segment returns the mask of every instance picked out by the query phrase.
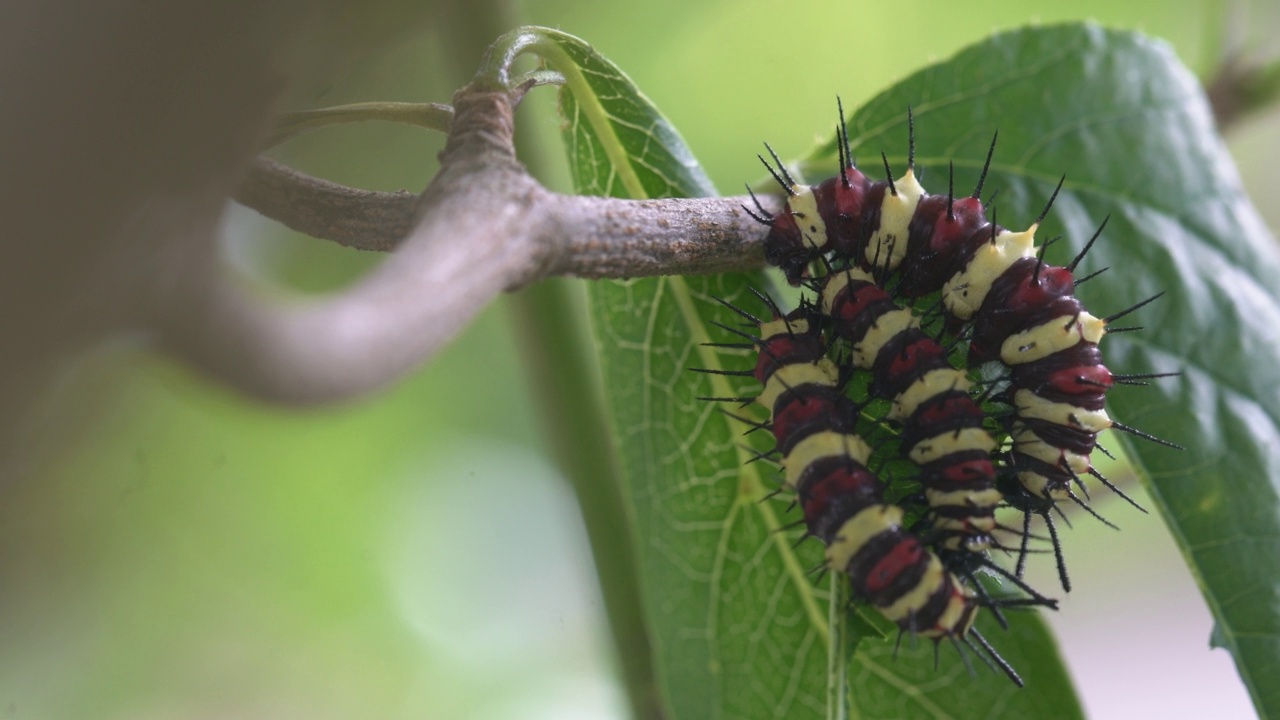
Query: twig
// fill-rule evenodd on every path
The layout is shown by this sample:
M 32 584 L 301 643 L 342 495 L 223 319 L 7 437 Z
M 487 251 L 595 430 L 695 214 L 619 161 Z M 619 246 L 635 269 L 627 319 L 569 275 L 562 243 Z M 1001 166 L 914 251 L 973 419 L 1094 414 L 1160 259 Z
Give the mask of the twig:
M 540 234 L 525 233 L 527 241 L 548 246 L 545 251 L 552 259 L 546 273 L 533 279 L 561 275 L 598 279 L 723 272 L 760 267 L 764 229 L 741 210 L 748 197 L 678 199 L 635 201 L 552 193 L 539 186 L 528 200 L 532 232 L 535 218 L 549 223 L 538 227 Z M 419 204 L 419 196 L 406 192 L 383 192 L 358 189 L 312 177 L 269 158 L 257 158 L 235 200 L 299 232 L 361 250 L 389 252 L 406 240 Z M 477 182 L 510 181 L 506 175 L 489 179 L 477 178 Z
M 247 177 L 233 197 L 239 202 L 304 234 L 333 241 L 345 246 L 363 250 L 390 251 L 406 237 L 413 225 L 418 196 L 407 191 L 393 192 L 368 191 L 341 185 L 306 175 L 270 158 L 259 157 L 254 162 Z
M 1243 118 L 1275 104 L 1280 95 L 1280 60 L 1273 60 L 1265 63 L 1255 58 L 1244 58 L 1239 55 L 1231 55 L 1224 58 L 1213 77 L 1206 82 L 1205 87 L 1219 130 L 1225 133 L 1231 129 Z
M 512 112 L 527 86 L 508 91 L 467 87 L 455 96 L 456 113 L 438 173 L 421 195 L 360 191 L 309 177 L 270 161 L 260 160 L 237 195 L 242 202 L 299 230 L 369 251 L 396 248 L 387 261 L 353 287 L 329 297 L 283 302 L 252 291 L 224 260 L 214 243 L 197 244 L 182 265 L 189 271 L 157 300 L 155 317 L 162 347 L 245 392 L 275 402 L 306 404 L 354 397 L 389 383 L 430 357 L 499 293 L 554 275 L 611 278 L 731 271 L 760 266 L 765 230 L 740 207 L 741 199 L 711 199 L 634 201 L 558 195 L 540 186 L 514 158 Z

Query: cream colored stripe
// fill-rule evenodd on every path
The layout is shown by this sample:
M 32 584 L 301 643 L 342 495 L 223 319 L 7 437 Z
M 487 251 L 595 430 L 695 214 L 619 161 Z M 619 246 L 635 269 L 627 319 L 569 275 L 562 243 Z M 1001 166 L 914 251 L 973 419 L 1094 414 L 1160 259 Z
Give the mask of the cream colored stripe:
M 1015 262 L 1023 257 L 1035 257 L 1034 236 L 1036 225 L 1023 232 L 1004 231 L 996 237 L 994 243 L 985 243 L 979 247 L 967 265 L 945 283 L 942 292 L 942 299 L 949 313 L 962 320 L 969 320 L 980 308 L 993 283 Z
M 962 636 L 968 632 L 969 626 L 961 626 L 972 598 L 970 591 L 962 585 L 956 575 L 951 575 L 950 579 L 952 586 L 960 590 L 960 593 L 954 594 L 949 598 L 946 607 L 933 628 L 922 631 L 923 637 L 937 637 L 947 635 Z
M 895 399 L 888 416 L 891 420 L 908 420 L 924 402 L 942 393 L 954 390 L 968 391 L 972 384 L 963 372 L 950 368 L 939 368 L 928 372 L 914 382 Z
M 996 524 L 993 517 L 966 517 L 960 518 L 939 516 L 935 516 L 932 521 L 933 529 L 956 531 L 968 534 L 977 533 L 989 533 L 993 531 Z
M 805 469 L 821 458 L 840 456 L 846 456 L 863 467 L 871 452 L 866 442 L 856 435 L 845 434 L 832 431 L 823 431 L 809 436 L 800 441 L 784 459 L 783 464 L 788 487 L 795 489 Z
M 850 279 L 844 272 L 837 272 L 829 275 L 826 283 L 822 292 L 822 306 L 825 313 L 831 314 L 835 298 L 848 286 Z
M 770 377 L 756 401 L 772 414 L 777 399 L 786 391 L 807 384 L 813 384 L 833 387 L 838 384 L 838 370 L 832 361 L 823 357 L 816 363 L 796 363 L 778 368 Z
M 1100 432 L 1111 427 L 1111 421 L 1105 410 L 1088 410 L 1066 403 L 1059 403 L 1050 401 L 1037 395 L 1029 389 L 1024 388 L 1016 391 L 1014 399 L 1019 418 L 1044 420 L 1062 426 L 1094 433 Z
M 822 307 L 827 314 L 831 314 L 835 298 L 848 287 L 851 281 L 874 282 L 872 276 L 859 268 L 848 268 L 833 271 L 829 274 L 827 282 L 822 292 Z
M 811 188 L 797 185 L 792 187 L 793 196 L 788 199 L 788 205 L 807 246 L 814 249 L 819 249 L 827 243 L 827 232 L 824 220 L 818 210 L 816 196 Z
M 912 447 L 909 454 L 911 460 L 917 464 L 923 465 L 953 453 L 971 450 L 981 450 L 988 453 L 996 448 L 996 442 L 986 430 L 980 427 L 970 427 L 957 430 L 948 430 L 936 436 L 922 440 Z
M 1054 446 L 1041 438 L 1030 428 L 1019 422 L 1015 422 L 1012 432 L 1014 450 L 1018 452 L 1032 457 L 1055 467 L 1068 467 L 1077 474 L 1088 472 L 1091 466 L 1088 456 L 1075 453 Z
M 1069 498 L 1067 488 L 1059 481 L 1055 482 L 1056 488 L 1051 492 L 1047 491 L 1051 480 L 1042 474 L 1032 471 L 1019 471 L 1018 476 L 1019 482 L 1029 493 L 1037 497 L 1058 500 L 1065 500 Z
M 898 622 L 905 620 L 918 611 L 923 607 L 944 581 L 945 572 L 941 562 L 935 554 L 931 552 L 927 556 L 927 568 L 917 585 L 902 594 L 898 599 L 887 606 L 881 608 L 882 613 L 891 620 Z
M 1003 496 L 995 487 L 982 490 L 963 489 L 948 491 L 943 491 L 932 489 L 926 489 L 926 497 L 930 507 L 945 507 L 981 508 L 994 506 L 1002 500 Z
M 879 227 L 869 239 L 865 254 L 866 260 L 891 270 L 897 267 L 905 256 L 907 251 L 909 223 L 925 190 L 919 183 L 913 171 L 909 168 L 903 176 L 894 183 L 896 195 L 886 190 L 882 202 Z
M 1083 311 L 1078 316 L 1060 316 L 1040 325 L 1009 336 L 1001 345 L 1001 360 L 1008 365 L 1019 365 L 1037 361 L 1059 351 L 1073 347 L 1082 341 L 1097 343 L 1105 333 L 1105 322 Z
M 851 560 L 868 542 L 881 533 L 901 527 L 903 511 L 895 505 L 880 505 L 876 504 L 865 508 L 842 524 L 826 551 L 827 565 L 830 569 L 840 572 L 845 572 Z
M 760 330 L 760 338 L 765 341 L 777 336 L 806 334 L 809 329 L 808 321 L 803 319 L 786 320 L 784 317 L 761 323 Z
M 881 315 L 867 331 L 860 342 L 853 346 L 852 353 L 855 366 L 870 369 L 883 346 L 899 333 L 909 328 L 918 326 L 918 320 L 908 309 L 896 309 Z

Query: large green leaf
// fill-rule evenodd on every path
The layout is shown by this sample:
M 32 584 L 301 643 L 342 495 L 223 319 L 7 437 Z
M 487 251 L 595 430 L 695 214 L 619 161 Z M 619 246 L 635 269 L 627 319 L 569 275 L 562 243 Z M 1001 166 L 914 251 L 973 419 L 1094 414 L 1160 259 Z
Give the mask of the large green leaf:
M 830 581 L 818 587 L 805 570 L 821 562 L 821 549 L 814 544 L 793 550 L 793 536 L 778 530 L 797 518 L 781 501 L 760 502 L 775 483 L 772 471 L 758 463 L 743 466 L 749 454 L 739 446 L 743 428 L 697 396 L 740 394 L 727 379 L 687 373 L 688 366 L 744 368 L 748 357 L 719 354 L 699 345 L 712 337 L 707 321 L 728 319 L 713 296 L 748 303 L 747 284 L 764 285 L 762 276 L 728 275 L 594 284 L 592 299 L 607 392 L 619 443 L 624 477 L 633 504 L 645 599 L 662 692 L 672 718 L 839 717 L 846 711 L 859 717 L 1078 717 L 1080 712 L 1049 634 L 1034 613 L 1015 616 L 1010 633 L 983 624 L 983 629 L 1023 674 L 1032 690 L 1017 691 L 1004 677 L 981 669 L 971 677 L 955 652 L 945 647 L 937 671 L 931 642 L 904 648 L 894 660 L 892 644 L 876 639 L 861 644 L 845 672 L 844 603 L 830 600 Z M 547 31 L 538 52 L 568 80 L 561 99 L 574 178 L 580 191 L 624 197 L 694 196 L 715 192 L 675 131 L 621 71 L 576 39 Z
M 914 108 L 918 140 L 918 159 L 936 190 L 946 182 L 947 160 L 956 162 L 956 188 L 970 188 L 983 161 L 992 128 L 1000 129 L 1000 145 L 986 188 L 999 189 L 998 208 L 1002 225 L 1023 226 L 1036 216 L 1063 172 L 1068 180 L 1038 237 L 1066 236 L 1048 259 L 1064 264 L 1080 250 L 1104 215 L 1112 219 L 1081 270 L 1112 269 L 1081 287 L 1080 295 L 1099 317 L 1111 314 L 1165 289 L 1167 297 L 1116 324 L 1145 326 L 1145 331 L 1104 339 L 1105 360 L 1114 371 L 1130 373 L 1184 371 L 1183 378 L 1159 381 L 1151 388 L 1117 388 L 1108 395 L 1108 409 L 1116 419 L 1188 447 L 1182 453 L 1130 436 L 1115 437 L 1144 476 L 1217 621 L 1214 641 L 1230 651 L 1261 715 L 1280 717 L 1280 685 L 1265 679 L 1280 676 L 1280 436 L 1280 262 L 1275 243 L 1241 189 L 1237 174 L 1216 131 L 1200 86 L 1166 46 L 1138 35 L 1085 26 L 1065 26 L 1002 34 L 911 77 L 871 101 L 853 117 L 850 129 L 855 154 L 874 157 L 885 148 L 899 169 L 905 161 L 907 104 Z M 820 173 L 835 167 L 835 148 L 827 143 L 804 164 Z

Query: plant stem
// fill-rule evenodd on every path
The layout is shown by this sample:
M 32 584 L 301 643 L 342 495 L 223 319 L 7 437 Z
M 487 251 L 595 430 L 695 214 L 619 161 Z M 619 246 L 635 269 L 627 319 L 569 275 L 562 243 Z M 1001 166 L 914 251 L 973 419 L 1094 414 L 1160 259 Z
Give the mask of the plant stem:
M 411 125 L 447 133 L 453 120 L 453 108 L 439 103 L 370 102 L 352 104 L 286 114 L 267 145 L 273 146 L 304 133 L 327 125 L 371 121 L 385 121 Z
M 571 483 L 581 510 L 613 641 L 614 654 L 635 720 L 657 720 L 663 716 L 641 597 L 632 521 L 622 491 L 621 476 L 604 406 L 600 373 L 585 321 L 585 302 L 580 285 L 559 278 L 535 284 L 512 297 L 508 303 L 534 403 L 553 457 Z M 517 30 L 508 34 L 512 44 L 502 51 L 503 38 L 492 45 L 475 83 L 487 72 L 496 73 L 503 83 L 509 83 L 511 64 L 524 48 L 534 47 L 537 36 Z M 544 153 L 529 133 L 516 133 L 517 152 L 530 170 L 537 174 Z M 503 59 L 497 69 L 488 64 L 495 56 Z
M 642 608 L 631 519 L 623 497 L 609 424 L 604 415 L 599 376 L 582 319 L 584 313 L 580 287 L 573 281 L 554 279 L 533 286 L 514 296 L 508 305 L 522 350 L 530 388 L 553 456 L 571 482 L 582 511 L 623 680 L 635 718 L 645 720 L 663 717 L 652 665 L 653 659 Z

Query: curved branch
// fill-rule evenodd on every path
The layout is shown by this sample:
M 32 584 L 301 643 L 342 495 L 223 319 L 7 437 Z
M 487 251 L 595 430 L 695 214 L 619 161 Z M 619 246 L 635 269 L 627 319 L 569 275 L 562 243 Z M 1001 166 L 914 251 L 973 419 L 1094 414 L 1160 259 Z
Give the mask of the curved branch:
M 490 207 L 484 220 L 447 204 L 426 215 L 394 255 L 354 287 L 334 296 L 313 300 L 282 302 L 249 288 L 235 276 L 217 251 L 202 258 L 210 269 L 201 285 L 182 284 L 167 302 L 159 303 L 162 346 L 203 370 L 258 398 L 293 404 L 307 404 L 348 398 L 372 391 L 407 373 L 447 342 L 532 260 L 528 245 L 504 245 L 497 248 L 468 241 L 488 231 L 516 235 L 527 219 L 514 207 Z
M 1244 58 L 1238 55 L 1229 55 L 1223 59 L 1214 75 L 1205 82 L 1205 87 L 1215 119 L 1221 132 L 1227 133 L 1243 118 L 1275 103 L 1280 96 L 1280 58 L 1265 63 L 1256 59 Z
M 304 174 L 270 158 L 258 157 L 254 162 L 244 181 L 232 197 L 240 203 L 297 231 L 357 249 L 386 252 L 394 249 L 408 234 L 413 225 L 419 197 L 406 191 L 390 192 L 363 190 L 334 183 Z
M 215 242 L 198 243 L 180 263 L 185 272 L 156 298 L 154 318 L 162 347 L 247 393 L 272 401 L 299 404 L 338 400 L 369 392 L 409 372 L 444 345 L 499 293 L 554 275 L 611 278 L 732 271 L 760 266 L 765 230 L 742 209 L 739 199 L 648 200 L 640 201 L 558 195 L 543 188 L 515 161 L 511 112 L 525 88 L 502 92 L 471 87 L 458 92 L 454 122 L 441 157 L 441 170 L 420 196 L 358 190 L 312 178 L 269 160 L 259 159 L 236 198 L 295 229 L 365 250 L 395 250 L 382 265 L 349 289 L 322 298 L 279 300 L 249 286 L 226 262 Z
M 407 124 L 448 133 L 453 117 L 453 110 L 450 106 L 434 103 L 376 102 L 343 105 L 315 110 L 286 113 L 267 145 L 273 146 L 307 132 L 334 124 L 361 122 L 377 120 Z

